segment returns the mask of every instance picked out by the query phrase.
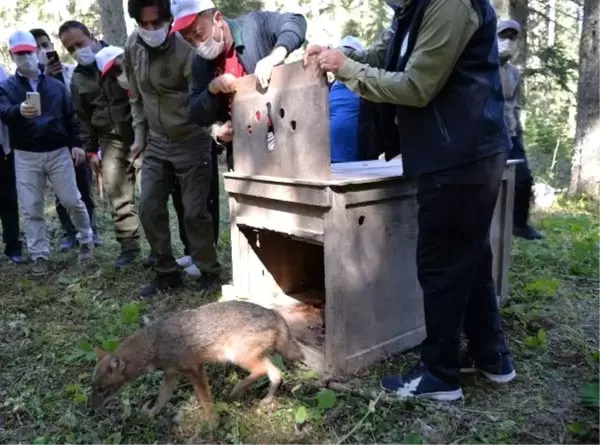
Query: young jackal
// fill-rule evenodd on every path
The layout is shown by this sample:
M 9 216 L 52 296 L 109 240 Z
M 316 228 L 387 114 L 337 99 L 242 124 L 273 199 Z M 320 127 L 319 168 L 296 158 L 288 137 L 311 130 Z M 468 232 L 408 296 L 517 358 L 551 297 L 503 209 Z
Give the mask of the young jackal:
M 271 382 L 267 395 L 261 402 L 262 406 L 272 408 L 274 404 L 274 395 L 281 381 L 281 373 L 268 357 L 270 352 L 277 351 L 289 361 L 303 360 L 303 355 L 283 317 L 277 312 L 243 300 L 208 304 L 196 309 L 180 311 L 160 320 L 133 334 L 123 341 L 114 353 L 109 354 L 96 347 L 97 365 L 93 376 L 91 404 L 93 409 L 100 409 L 126 384 L 143 374 L 157 370 L 165 371 L 157 399 L 153 405 L 147 403 L 142 409 L 151 417 L 156 415 L 169 400 L 176 386 L 179 375 L 183 375 L 191 381 L 198 399 L 205 408 L 211 420 L 216 421 L 211 392 L 204 368 L 205 363 L 230 362 L 250 371 L 250 375 L 238 383 L 231 392 L 231 397 L 238 397 L 254 382 L 266 374 Z

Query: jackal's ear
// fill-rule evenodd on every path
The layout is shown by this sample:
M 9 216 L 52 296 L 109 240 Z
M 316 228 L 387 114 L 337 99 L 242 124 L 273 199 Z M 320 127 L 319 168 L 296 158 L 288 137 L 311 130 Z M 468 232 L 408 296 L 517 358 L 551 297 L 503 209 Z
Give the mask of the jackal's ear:
M 104 358 L 107 354 L 107 353 L 100 348 L 99 347 L 95 347 L 94 349 L 96 354 L 97 360 L 98 362 Z
M 112 356 L 110 360 L 109 367 L 111 373 L 120 372 L 124 370 L 125 366 L 125 362 L 117 356 Z

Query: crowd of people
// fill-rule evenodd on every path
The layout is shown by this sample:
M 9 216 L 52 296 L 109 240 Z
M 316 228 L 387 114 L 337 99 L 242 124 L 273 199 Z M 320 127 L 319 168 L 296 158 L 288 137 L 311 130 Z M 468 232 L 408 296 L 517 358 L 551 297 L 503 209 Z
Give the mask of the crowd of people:
M 153 280 L 139 290 L 141 298 L 182 286 L 182 269 L 193 278 L 197 290 L 210 291 L 219 288 L 221 267 L 217 259 L 219 217 L 218 155 L 225 151 L 229 169 L 233 168 L 231 101 L 237 78 L 253 73 L 264 87 L 268 85 L 272 70 L 305 43 L 307 22 L 301 14 L 255 11 L 233 19 L 226 18 L 211 0 L 128 0 L 128 14 L 138 24 L 122 48 L 98 40 L 85 24 L 70 19 L 57 30 L 62 45 L 77 65 L 62 64 L 45 30 L 15 31 L 9 38 L 10 55 L 17 68 L 14 76 L 0 71 L 0 120 L 2 217 L 5 252 L 14 264 L 26 263 L 19 237 L 19 204 L 33 273 L 41 276 L 49 271 L 50 250 L 45 221 L 45 194 L 47 181 L 51 185 L 64 234 L 59 249 L 79 248 L 79 260 L 88 261 L 102 241 L 98 232 L 91 189 L 91 172 L 100 174 L 111 207 L 116 238 L 121 248 L 114 267 L 124 268 L 138 260 L 155 271 Z M 459 383 L 461 331 L 466 333 L 470 345 L 464 360 L 495 383 L 506 383 L 516 376 L 501 323 L 493 281 L 489 229 L 506 160 L 509 156 L 525 158 L 518 102 L 519 71 L 509 61 L 515 57 L 520 26 L 514 21 L 498 21 L 488 0 L 399 0 L 389 2 L 394 11 L 393 24 L 367 49 L 359 40 L 348 35 L 337 49 L 309 44 L 304 57 L 336 77 L 330 87 L 332 163 L 402 155 L 405 176 L 418 179 L 419 227 L 417 254 L 418 277 L 423 290 L 427 336 L 421 347 L 422 361 L 406 375 L 382 379 L 385 390 L 449 401 L 463 396 Z M 519 164 L 514 233 L 529 239 L 542 238 L 528 223 L 532 178 L 526 163 Z M 174 258 L 167 202 L 172 197 L 185 250 L 183 258 Z M 150 256 L 141 259 L 141 228 L 151 246 Z M 141 176 L 139 212 L 134 205 L 137 177 Z M 466 202 L 473 207 L 465 214 Z

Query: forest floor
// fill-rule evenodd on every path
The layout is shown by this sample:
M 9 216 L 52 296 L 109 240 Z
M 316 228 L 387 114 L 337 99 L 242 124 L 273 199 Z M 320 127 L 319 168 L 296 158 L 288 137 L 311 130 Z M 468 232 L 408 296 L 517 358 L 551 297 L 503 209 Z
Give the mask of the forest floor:
M 518 378 L 508 386 L 496 387 L 476 375 L 463 379 L 464 401 L 448 404 L 419 401 L 399 401 L 382 398 L 375 403 L 362 395 L 317 388 L 317 374 L 303 367 L 284 368 L 284 384 L 279 392 L 279 410 L 271 415 L 258 410 L 258 402 L 267 388 L 262 380 L 241 402 L 231 402 L 226 395 L 244 372 L 231 366 L 210 366 L 209 374 L 222 425 L 212 432 L 196 403 L 190 386 L 182 381 L 171 401 L 156 419 L 150 420 L 138 411 L 157 391 L 161 377 L 159 373 L 143 376 L 120 393 L 115 408 L 104 414 L 93 414 L 87 406 L 95 357 L 91 347 L 98 344 L 109 350 L 117 346 L 118 341 L 141 326 L 143 317 L 151 318 L 176 309 L 194 307 L 220 296 L 203 299 L 190 289 L 139 303 L 134 297 L 138 288 L 151 274 L 138 266 L 126 271 L 117 271 L 111 266 L 119 247 L 112 237 L 110 215 L 105 211 L 99 214 L 106 244 L 97 251 L 96 265 L 81 268 L 76 264 L 75 253 L 53 254 L 56 272 L 39 280 L 28 275 L 29 268 L 0 263 L 0 443 L 340 443 L 598 443 L 599 307 L 598 212 L 581 203 L 567 203 L 535 216 L 535 224 L 546 233 L 546 239 L 538 242 L 515 240 L 510 280 L 511 290 L 509 302 L 502 311 L 516 362 Z M 404 370 L 416 360 L 414 351 L 388 359 L 354 376 L 346 384 L 377 395 L 379 376 Z M 229 235 L 224 221 L 220 249 L 221 261 L 229 265 Z M 222 216 L 228 215 L 224 199 Z

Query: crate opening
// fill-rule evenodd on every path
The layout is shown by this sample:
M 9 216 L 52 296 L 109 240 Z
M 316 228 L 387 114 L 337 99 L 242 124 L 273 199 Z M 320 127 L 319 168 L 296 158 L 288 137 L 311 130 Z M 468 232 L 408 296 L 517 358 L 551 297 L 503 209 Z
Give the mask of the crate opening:
M 248 272 L 248 278 L 253 284 L 252 288 L 261 290 L 261 295 L 252 296 L 261 304 L 278 310 L 287 322 L 294 335 L 304 348 L 307 355 L 311 355 L 310 350 L 323 352 L 325 344 L 325 290 L 324 251 L 323 246 L 293 238 L 287 235 L 272 231 L 241 226 L 240 231 L 246 238 L 251 250 L 250 255 L 256 259 Z

